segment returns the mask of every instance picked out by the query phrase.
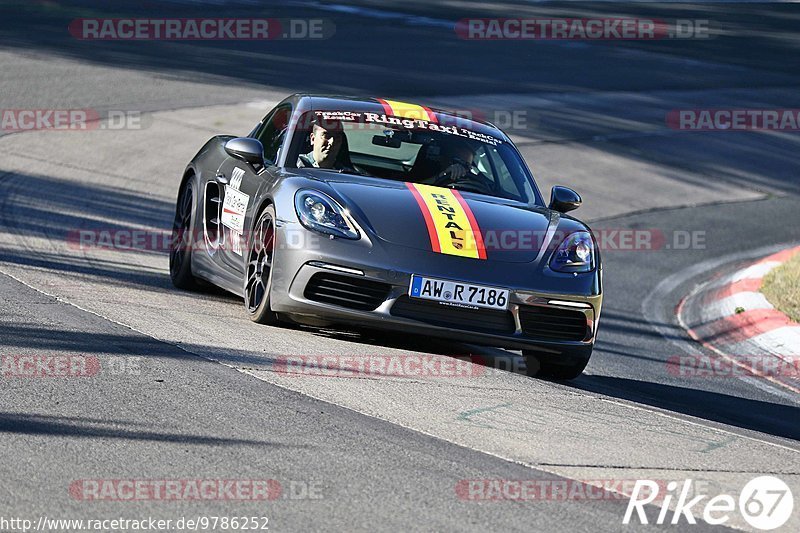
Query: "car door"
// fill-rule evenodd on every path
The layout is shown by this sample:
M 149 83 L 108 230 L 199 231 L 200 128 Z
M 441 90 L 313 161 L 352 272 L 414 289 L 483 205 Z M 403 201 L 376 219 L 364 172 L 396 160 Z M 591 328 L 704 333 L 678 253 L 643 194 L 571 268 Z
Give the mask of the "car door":
M 217 181 L 223 184 L 219 218 L 223 236 L 218 255 L 225 268 L 244 275 L 244 258 L 248 227 L 254 217 L 258 215 L 256 202 L 264 188 L 274 181 L 277 168 L 275 164 L 286 135 L 292 108 L 290 104 L 284 104 L 271 111 L 252 135 L 261 142 L 264 148 L 265 167 L 257 169 L 245 161 L 229 156 L 224 160 L 217 173 Z

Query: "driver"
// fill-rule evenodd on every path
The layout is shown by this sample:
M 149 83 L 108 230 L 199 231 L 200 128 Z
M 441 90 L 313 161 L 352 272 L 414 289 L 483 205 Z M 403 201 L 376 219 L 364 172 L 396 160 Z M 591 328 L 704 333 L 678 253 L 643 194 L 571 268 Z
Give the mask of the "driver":
M 469 173 L 474 161 L 474 153 L 467 144 L 460 143 L 454 146 L 449 150 L 442 152 L 441 160 L 442 166 L 450 164 L 436 176 L 434 181 L 438 182 L 446 177 L 451 181 L 456 181 L 462 178 Z
M 297 163 L 298 168 L 308 167 L 352 171 L 352 167 L 346 162 L 348 158 L 345 135 L 340 120 L 328 120 L 322 121 L 315 119 L 312 124 L 312 130 L 309 137 L 312 148 L 311 152 L 299 155 Z
M 470 143 L 460 142 L 443 146 L 438 161 L 440 171 L 419 182 L 435 186 L 452 188 L 485 194 L 493 194 L 496 188 L 493 181 L 485 176 L 475 164 L 475 153 Z

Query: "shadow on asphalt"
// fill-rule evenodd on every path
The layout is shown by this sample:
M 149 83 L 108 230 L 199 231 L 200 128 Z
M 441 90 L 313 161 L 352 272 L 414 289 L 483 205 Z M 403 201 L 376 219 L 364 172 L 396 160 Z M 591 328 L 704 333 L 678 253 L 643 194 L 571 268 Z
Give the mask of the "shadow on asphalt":
M 96 438 L 178 443 L 192 445 L 226 445 L 291 448 L 309 448 L 305 445 L 288 445 L 264 441 L 216 437 L 200 435 L 169 433 L 139 429 L 120 428 L 130 423 L 112 420 L 95 420 L 79 417 L 67 417 L 0 412 L 0 433 L 48 436 L 60 436 L 76 438 Z
M 606 395 L 733 426 L 794 440 L 800 440 L 800 427 L 797 422 L 800 418 L 800 408 L 784 405 L 759 401 L 691 388 L 606 376 L 584 375 L 568 385 L 577 389 Z
M 175 207 L 175 203 L 157 199 L 145 191 L 137 192 L 106 186 L 92 185 L 40 175 L 13 173 L 2 176 L 4 192 L 0 199 L 0 224 L 6 232 L 15 234 L 23 239 L 47 238 L 53 246 L 36 249 L 26 246 L 0 249 L 0 261 L 20 266 L 53 270 L 65 276 L 89 276 L 98 277 L 111 286 L 131 286 L 160 292 L 178 290 L 173 287 L 167 270 L 159 271 L 145 269 L 132 263 L 129 259 L 138 254 L 168 256 L 168 242 L 160 238 L 170 234 Z M 131 231 L 149 227 L 147 245 L 128 249 L 116 248 L 113 258 L 92 257 L 87 254 L 104 235 L 129 235 Z M 206 296 L 234 300 L 227 292 L 208 286 L 205 292 Z M 91 239 L 81 242 L 80 231 L 91 231 Z M 45 206 L 41 201 L 43 194 L 48 199 Z

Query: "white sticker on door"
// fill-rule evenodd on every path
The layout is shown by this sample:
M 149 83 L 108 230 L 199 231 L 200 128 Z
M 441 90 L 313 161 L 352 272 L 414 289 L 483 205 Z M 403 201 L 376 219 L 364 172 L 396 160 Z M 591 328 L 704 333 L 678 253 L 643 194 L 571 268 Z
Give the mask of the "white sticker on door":
M 222 224 L 230 229 L 240 233 L 244 233 L 244 220 L 246 211 L 249 204 L 249 195 L 243 193 L 235 189 L 230 186 L 226 186 L 221 219 Z

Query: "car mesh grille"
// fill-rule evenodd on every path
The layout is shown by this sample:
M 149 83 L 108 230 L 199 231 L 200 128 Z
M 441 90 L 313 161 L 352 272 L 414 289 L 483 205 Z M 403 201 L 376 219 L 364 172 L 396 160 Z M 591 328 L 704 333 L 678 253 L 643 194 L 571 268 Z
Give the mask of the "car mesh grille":
M 514 333 L 516 328 L 512 314 L 508 311 L 485 309 L 468 309 L 444 305 L 430 301 L 413 299 L 405 295 L 397 299 L 390 312 L 394 316 L 413 319 L 433 325 L 489 333 L 507 334 Z
M 360 310 L 373 310 L 383 303 L 389 295 L 391 288 L 389 284 L 360 278 L 328 273 L 317 273 L 312 276 L 305 288 L 304 295 L 310 300 Z
M 520 323 L 524 336 L 532 338 L 555 340 L 582 341 L 587 337 L 587 321 L 584 312 L 539 306 L 520 306 L 519 311 Z

